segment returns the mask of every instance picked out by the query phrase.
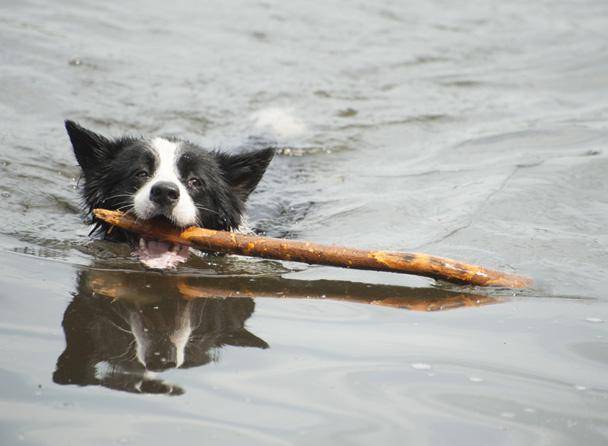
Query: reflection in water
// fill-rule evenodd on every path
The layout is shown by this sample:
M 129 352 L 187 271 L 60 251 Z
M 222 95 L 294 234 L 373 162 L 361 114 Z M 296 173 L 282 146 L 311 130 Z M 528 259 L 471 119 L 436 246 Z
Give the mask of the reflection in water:
M 63 324 L 67 347 L 59 358 L 53 378 L 57 384 L 97 385 L 132 392 L 178 394 L 184 393 L 180 387 L 163 382 L 154 374 L 170 368 L 200 366 L 218 359 L 220 349 L 227 345 L 247 347 L 268 348 L 267 344 L 244 328 L 244 324 L 254 311 L 254 301 L 248 298 L 184 300 L 176 292 L 176 277 L 148 274 L 96 271 L 84 271 L 79 274 L 78 292 L 64 313 Z
M 255 306 L 253 297 L 313 298 L 342 300 L 415 310 L 430 311 L 494 303 L 497 298 L 432 289 L 415 289 L 403 287 L 334 281 L 306 281 L 285 279 L 276 276 L 252 277 L 223 277 L 185 276 L 136 271 L 90 269 L 79 272 L 77 292 L 64 313 L 63 326 L 67 344 L 65 350 L 59 357 L 53 379 L 58 384 L 100 385 L 112 389 L 140 393 L 183 394 L 183 389 L 158 378 L 157 373 L 168 369 L 200 366 L 219 360 L 221 348 L 226 345 L 244 347 L 269 348 L 267 343 L 245 329 L 245 322 L 253 314 Z

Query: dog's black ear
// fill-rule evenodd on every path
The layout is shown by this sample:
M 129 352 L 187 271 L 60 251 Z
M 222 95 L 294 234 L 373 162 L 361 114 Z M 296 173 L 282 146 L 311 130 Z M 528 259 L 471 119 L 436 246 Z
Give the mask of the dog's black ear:
M 248 198 L 249 194 L 253 191 L 261 179 L 268 165 L 272 159 L 275 153 L 275 148 L 268 148 L 260 150 L 235 155 L 223 153 L 217 153 L 218 162 L 223 172 L 224 177 L 235 193 L 244 201 Z
M 89 130 L 84 128 L 72 121 L 66 119 L 65 126 L 73 147 L 75 155 L 79 164 L 85 171 L 94 168 L 107 159 L 109 155 L 112 144 L 108 139 Z

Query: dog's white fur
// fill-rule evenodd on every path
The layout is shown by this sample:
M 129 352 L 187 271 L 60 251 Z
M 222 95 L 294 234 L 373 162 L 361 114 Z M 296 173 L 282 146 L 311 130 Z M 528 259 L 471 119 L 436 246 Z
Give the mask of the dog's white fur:
M 139 190 L 134 197 L 134 210 L 137 217 L 146 220 L 159 214 L 156 205 L 150 200 L 150 192 L 153 185 L 160 181 L 166 181 L 171 182 L 178 186 L 180 193 L 178 201 L 170 214 L 164 216 L 170 219 L 178 226 L 187 226 L 197 224 L 197 216 L 196 207 L 192 199 L 182 181 L 179 177 L 177 169 L 177 161 L 180 147 L 179 143 L 173 142 L 163 138 L 158 137 L 151 140 L 151 146 L 155 153 L 158 162 L 156 170 L 153 175 Z

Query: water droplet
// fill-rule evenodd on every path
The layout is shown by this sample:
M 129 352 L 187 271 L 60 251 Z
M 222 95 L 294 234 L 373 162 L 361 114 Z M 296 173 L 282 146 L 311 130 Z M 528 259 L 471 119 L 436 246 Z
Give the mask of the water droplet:
M 576 385 L 573 387 L 577 390 L 582 391 L 587 390 L 587 387 L 582 385 Z
M 469 376 L 469 381 L 476 383 L 479 383 L 484 382 L 484 379 L 480 377 L 475 376 L 471 376 L 470 378 Z
M 601 318 L 593 317 L 587 317 L 585 320 L 585 321 L 593 323 L 599 323 L 604 322 Z

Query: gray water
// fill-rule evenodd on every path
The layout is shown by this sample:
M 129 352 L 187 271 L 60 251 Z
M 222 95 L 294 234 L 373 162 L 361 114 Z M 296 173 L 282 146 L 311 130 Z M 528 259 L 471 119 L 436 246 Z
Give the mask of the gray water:
M 2 1 L 0 8 L 0 393 L 0 444 L 211 444 L 310 445 L 392 444 L 603 445 L 608 442 L 608 6 L 605 1 L 358 2 L 248 1 L 106 2 Z M 61 121 L 67 117 L 108 136 L 174 134 L 207 146 L 239 151 L 272 141 L 281 149 L 248 207 L 251 226 L 270 235 L 371 248 L 423 251 L 533 276 L 535 287 L 522 292 L 459 287 L 412 276 L 362 272 L 232 257 L 195 257 L 173 274 L 148 273 L 130 257 L 127 247 L 89 239 L 79 208 L 78 171 Z M 167 340 L 186 343 L 180 368 L 165 365 L 173 352 Z M 195 315 L 190 339 L 180 339 L 186 315 Z M 138 359 L 138 350 L 151 354 L 146 370 Z

